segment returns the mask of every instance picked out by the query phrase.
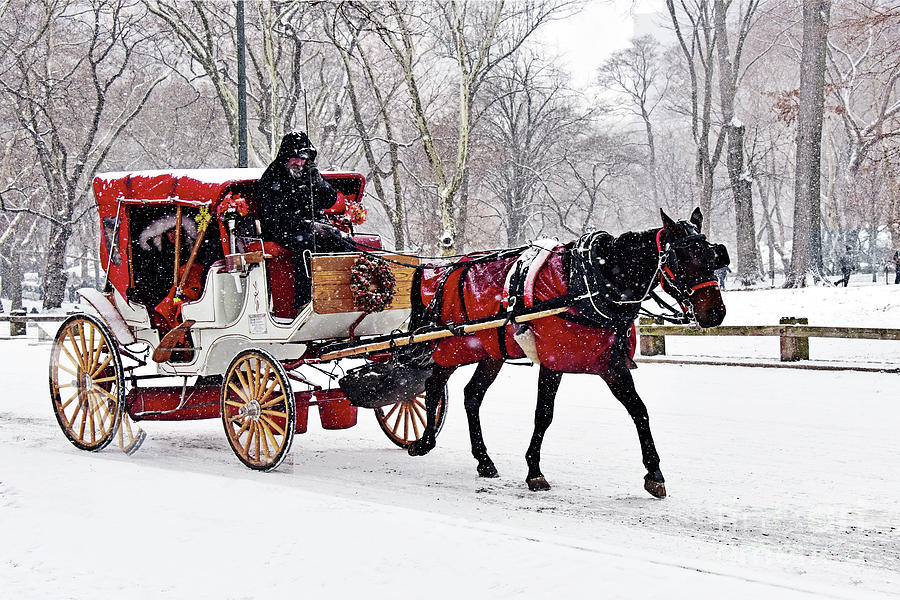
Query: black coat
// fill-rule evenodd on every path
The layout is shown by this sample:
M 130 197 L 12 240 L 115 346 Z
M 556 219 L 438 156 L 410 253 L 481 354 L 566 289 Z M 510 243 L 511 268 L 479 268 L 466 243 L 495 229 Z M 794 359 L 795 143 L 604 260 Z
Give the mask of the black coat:
M 277 155 L 256 184 L 256 196 L 264 235 L 268 238 L 282 243 L 293 240 L 298 232 L 309 230 L 314 220 L 325 220 L 323 211 L 334 205 L 337 199 L 336 192 L 321 175 L 314 161 L 317 154 L 305 133 L 293 133 L 284 136 Z M 299 178 L 292 176 L 286 167 L 289 158 L 306 158 L 303 172 Z

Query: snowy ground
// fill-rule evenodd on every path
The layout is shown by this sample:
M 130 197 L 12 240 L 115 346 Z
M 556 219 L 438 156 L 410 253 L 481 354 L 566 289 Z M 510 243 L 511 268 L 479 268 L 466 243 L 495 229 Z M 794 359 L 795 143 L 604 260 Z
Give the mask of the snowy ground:
M 78 451 L 62 438 L 51 412 L 46 380 L 49 346 L 32 339 L 0 342 L 0 496 L 0 598 L 259 598 L 278 595 L 330 598 L 419 596 L 430 598 L 596 597 L 877 598 L 897 596 L 900 582 L 900 441 L 894 433 L 900 413 L 897 374 L 645 364 L 634 375 L 648 407 L 670 496 L 659 502 L 641 490 L 643 470 L 633 425 L 596 376 L 565 376 L 555 418 L 544 445 L 543 469 L 554 489 L 533 494 L 524 486 L 524 451 L 530 437 L 537 369 L 507 365 L 487 397 L 482 411 L 486 440 L 502 477 L 490 481 L 476 477 L 461 401 L 464 372 L 451 379 L 451 408 L 436 450 L 426 457 L 412 459 L 389 443 L 368 413 L 353 430 L 322 431 L 312 413 L 309 433 L 296 437 L 290 457 L 275 474 L 251 473 L 232 455 L 218 421 L 144 424 L 150 438 L 132 458 L 113 448 L 94 454 Z M 900 327 L 900 286 L 863 286 L 850 288 L 727 292 L 728 324 L 777 322 L 778 316 L 808 316 L 813 324 Z M 777 355 L 777 341 L 684 338 L 667 342 L 674 353 L 747 356 Z M 824 343 L 814 339 L 811 350 L 825 360 L 900 363 L 900 342 Z

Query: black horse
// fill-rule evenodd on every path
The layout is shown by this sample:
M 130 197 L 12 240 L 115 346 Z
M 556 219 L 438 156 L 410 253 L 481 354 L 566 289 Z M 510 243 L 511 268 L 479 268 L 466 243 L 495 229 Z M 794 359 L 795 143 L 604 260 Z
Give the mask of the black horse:
M 433 288 L 434 299 L 416 308 L 432 323 L 460 322 L 498 314 L 521 315 L 548 307 L 571 306 L 567 312 L 496 330 L 442 340 L 433 349 L 434 368 L 426 383 L 427 423 L 421 439 L 408 448 L 409 455 L 422 456 L 435 447 L 435 421 L 437 405 L 449 378 L 459 365 L 479 363 L 464 392 L 472 449 L 480 477 L 499 476 L 483 440 L 479 412 L 485 393 L 497 376 L 505 359 L 527 355 L 540 365 L 534 432 L 526 454 L 528 487 L 534 491 L 551 488 L 540 469 L 541 442 L 553 416 L 555 398 L 563 372 L 598 373 L 630 414 L 638 433 L 646 475 L 644 487 L 652 495 L 661 499 L 667 495 L 646 407 L 636 391 L 631 373 L 635 341 L 633 324 L 643 300 L 650 296 L 657 284 L 680 303 L 685 318 L 707 328 L 721 324 L 726 312 L 713 270 L 729 264 L 725 246 L 709 243 L 701 233 L 702 215 L 698 207 L 687 221 L 675 222 L 661 211 L 663 228 L 639 232 L 628 232 L 616 238 L 598 231 L 572 243 L 545 252 L 545 262 L 536 264 L 533 254 L 524 260 L 522 251 L 493 255 L 474 255 L 443 270 Z

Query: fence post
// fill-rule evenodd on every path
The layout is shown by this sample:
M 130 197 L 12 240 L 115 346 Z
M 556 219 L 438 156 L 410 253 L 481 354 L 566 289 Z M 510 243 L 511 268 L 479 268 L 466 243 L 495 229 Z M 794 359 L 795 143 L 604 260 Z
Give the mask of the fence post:
M 26 310 L 24 309 L 10 310 L 10 317 L 9 326 L 10 336 L 22 336 L 26 335 Z
M 665 336 L 649 335 L 642 334 L 640 336 L 640 351 L 641 355 L 646 356 L 665 355 Z M 662 325 L 664 321 L 660 318 L 652 317 L 642 317 L 638 320 L 640 325 Z
M 809 337 L 790 337 L 782 335 L 780 339 L 781 362 L 789 362 L 803 360 L 809 360 Z M 788 317 L 782 317 L 779 322 L 783 325 L 790 324 L 801 324 L 808 325 L 808 318 Z

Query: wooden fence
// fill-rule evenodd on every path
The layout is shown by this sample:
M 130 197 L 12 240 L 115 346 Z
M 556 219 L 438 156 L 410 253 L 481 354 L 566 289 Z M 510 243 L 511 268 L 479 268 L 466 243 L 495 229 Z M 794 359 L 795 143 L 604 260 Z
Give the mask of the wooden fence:
M 0 322 L 9 322 L 10 336 L 24 336 L 27 332 L 27 323 L 52 322 L 61 322 L 66 319 L 69 315 L 61 314 L 49 314 L 26 313 L 24 310 L 20 311 L 16 310 L 8 314 L 0 314 Z M 38 333 L 44 333 L 43 328 Z
M 780 319 L 780 325 L 746 326 L 722 326 L 703 329 L 695 326 L 679 325 L 663 325 L 661 320 L 641 317 L 638 329 L 640 336 L 640 353 L 644 356 L 666 355 L 665 337 L 674 335 L 683 336 L 775 336 L 780 338 L 780 358 L 782 362 L 809 360 L 809 337 L 824 338 L 891 340 L 900 340 L 900 329 L 880 328 L 809 326 L 807 318 L 785 317 Z

